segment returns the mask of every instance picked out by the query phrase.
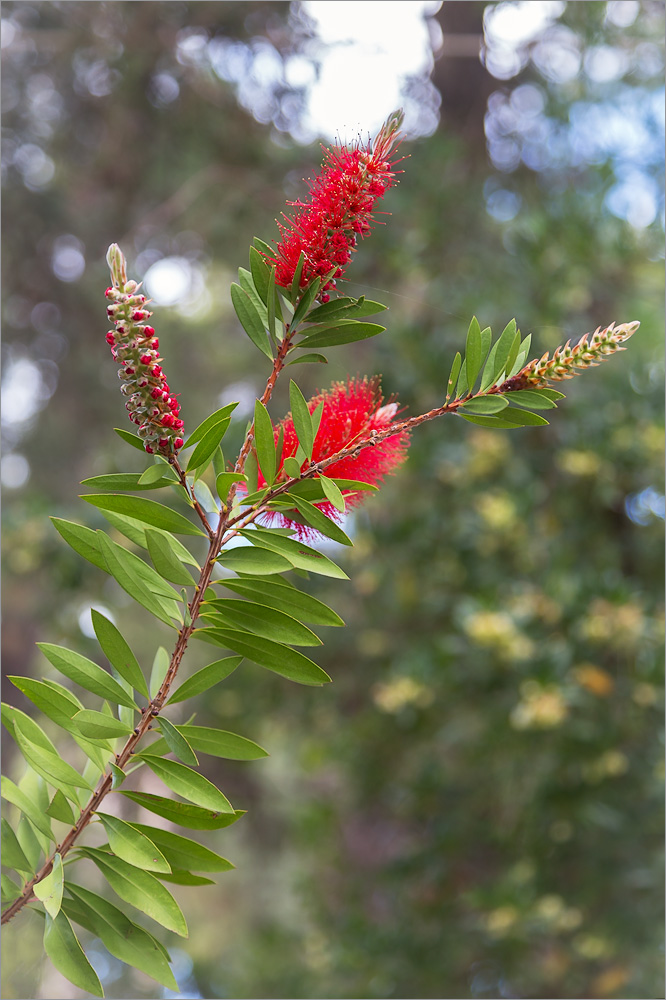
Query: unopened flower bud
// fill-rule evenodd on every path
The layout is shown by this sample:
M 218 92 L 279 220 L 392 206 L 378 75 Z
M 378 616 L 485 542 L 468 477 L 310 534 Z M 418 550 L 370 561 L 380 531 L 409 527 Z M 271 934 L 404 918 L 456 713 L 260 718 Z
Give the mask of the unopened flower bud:
M 126 263 L 124 255 L 117 244 L 114 243 L 109 246 L 106 257 L 107 263 L 110 269 L 113 284 L 115 288 L 124 288 L 127 281 L 126 268 Z

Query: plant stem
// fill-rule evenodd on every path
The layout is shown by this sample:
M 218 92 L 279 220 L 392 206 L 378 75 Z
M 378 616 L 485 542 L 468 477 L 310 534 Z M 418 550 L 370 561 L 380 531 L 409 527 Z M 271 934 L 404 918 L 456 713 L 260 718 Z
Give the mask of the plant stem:
M 119 753 L 115 757 L 113 763 L 122 770 L 165 703 L 176 676 L 190 637 L 195 627 L 195 622 L 208 585 L 227 525 L 228 513 L 223 514 L 215 531 L 211 528 L 205 513 L 188 487 L 186 477 L 175 456 L 171 463 L 178 475 L 181 484 L 187 491 L 195 510 L 208 534 L 209 548 L 193 597 L 188 606 L 190 625 L 185 625 L 179 630 L 177 640 L 165 678 L 157 694 L 142 712 L 142 718 Z M 113 773 L 106 773 L 101 776 L 97 785 L 86 805 L 82 808 L 77 821 L 37 873 L 26 883 L 20 896 L 2 913 L 1 924 L 6 924 L 32 899 L 34 886 L 51 872 L 56 853 L 64 858 L 74 845 L 105 797 L 112 789 Z M 291 334 L 287 331 L 278 351 L 261 400 L 265 405 L 270 398 L 289 349 Z M 236 464 L 236 470 L 242 470 L 251 446 L 253 435 L 253 424 L 247 435 Z M 228 503 L 229 510 L 233 498 Z

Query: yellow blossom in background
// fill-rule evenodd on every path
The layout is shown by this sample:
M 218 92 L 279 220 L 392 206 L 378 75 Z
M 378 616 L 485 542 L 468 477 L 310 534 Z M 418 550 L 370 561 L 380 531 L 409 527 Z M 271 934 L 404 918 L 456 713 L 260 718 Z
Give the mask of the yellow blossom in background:
M 613 691 L 615 684 L 613 677 L 606 671 L 596 665 L 588 663 L 577 665 L 573 670 L 573 676 L 579 685 L 598 697 L 607 697 Z
M 555 685 L 543 685 L 533 680 L 527 680 L 520 685 L 521 700 L 514 708 L 510 715 L 511 724 L 517 729 L 539 728 L 544 729 L 553 728 L 561 724 L 567 716 L 568 708 L 561 689 Z
M 595 960 L 606 957 L 612 953 L 613 949 L 610 942 L 598 935 L 586 934 L 579 934 L 574 940 L 573 944 L 576 951 L 584 958 L 591 960 Z
M 464 629 L 473 641 L 480 646 L 493 648 L 504 658 L 510 660 L 521 660 L 528 659 L 533 653 L 534 649 L 532 641 L 520 632 L 512 619 L 508 614 L 502 612 L 480 611 L 467 617 L 463 624 Z
M 633 649 L 644 631 L 644 617 L 642 609 L 638 604 L 630 602 L 618 605 L 599 597 L 593 601 L 581 623 L 581 631 L 584 637 L 593 642 L 604 643 L 625 651 Z
M 493 430 L 475 430 L 469 434 L 466 466 L 465 471 L 466 477 L 476 478 L 485 476 L 495 470 L 504 466 L 511 454 L 511 444 L 507 436 L 500 437 Z
M 485 923 L 487 931 L 492 935 L 498 937 L 505 936 L 517 922 L 519 915 L 518 910 L 512 906 L 502 906 L 492 911 L 487 915 Z
M 529 619 L 539 619 L 548 624 L 554 624 L 561 618 L 561 607 L 557 602 L 536 587 L 526 587 L 512 598 L 509 605 L 512 614 L 518 618 Z
M 593 981 L 593 992 L 596 997 L 603 998 L 608 997 L 622 989 L 629 979 L 631 975 L 631 971 L 627 966 L 621 965 L 613 965 L 598 974 Z
M 496 492 L 494 493 L 483 493 L 477 499 L 475 504 L 476 508 L 486 525 L 495 531 L 507 531 L 514 528 L 519 520 L 515 503 L 507 492 Z
M 645 708 L 653 706 L 657 702 L 658 696 L 657 688 L 652 684 L 645 682 L 639 682 L 634 687 L 632 694 L 633 701 L 640 707 Z
M 585 780 L 590 783 L 597 783 L 608 777 L 618 777 L 626 773 L 629 768 L 629 761 L 626 755 L 620 751 L 616 750 L 608 750 L 594 761 L 584 764 L 582 768 L 582 773 Z
M 372 697 L 375 704 L 384 712 L 393 714 L 397 713 L 407 706 L 413 705 L 420 708 L 428 707 L 434 700 L 434 694 L 430 688 L 409 677 L 401 677 L 388 682 L 376 684 L 372 689 Z
M 574 450 L 572 449 L 559 452 L 557 456 L 557 464 L 564 471 L 575 476 L 596 476 L 600 472 L 602 465 L 601 459 L 593 451 Z

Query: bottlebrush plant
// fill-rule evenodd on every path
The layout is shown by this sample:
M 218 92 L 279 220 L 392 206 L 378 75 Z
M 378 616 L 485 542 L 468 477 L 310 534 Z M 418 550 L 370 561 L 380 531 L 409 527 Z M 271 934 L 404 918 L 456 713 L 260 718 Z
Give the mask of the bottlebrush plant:
M 322 642 L 310 626 L 342 626 L 340 616 L 306 591 L 309 573 L 344 579 L 347 574 L 316 546 L 322 535 L 348 546 L 341 515 L 363 502 L 406 458 L 411 433 L 424 422 L 450 414 L 489 428 L 508 429 L 542 425 L 564 395 L 554 386 L 621 349 L 639 323 L 607 326 L 531 361 L 530 336 L 522 337 L 512 319 L 498 338 L 472 318 L 464 347 L 442 378 L 441 405 L 416 416 L 402 415 L 394 398 L 383 399 L 378 378 L 349 378 L 306 400 L 294 379 L 289 382 L 291 413 L 277 422 L 267 411 L 277 379 L 289 365 L 327 360 L 320 351 L 379 335 L 385 327 L 367 320 L 387 308 L 378 302 L 339 294 L 338 284 L 359 243 L 372 229 L 375 204 L 396 181 L 395 158 L 401 116 L 391 115 L 372 144 L 330 151 L 306 201 L 293 204 L 275 247 L 257 239 L 230 295 L 242 328 L 270 365 L 266 385 L 234 465 L 227 465 L 220 447 L 237 404 L 218 409 L 187 435 L 178 400 L 163 371 L 149 305 L 136 281 L 128 279 L 124 254 L 113 244 L 108 255 L 112 282 L 106 293 L 110 345 L 134 432 L 116 431 L 127 444 L 151 456 L 144 472 L 103 475 L 85 480 L 85 496 L 132 545 L 131 550 L 101 531 L 58 518 L 51 519 L 65 542 L 119 584 L 144 610 L 174 630 L 172 650 L 158 649 L 149 678 L 116 625 L 96 610 L 91 613 L 102 665 L 73 650 L 42 641 L 38 647 L 65 682 L 16 676 L 9 679 L 54 726 L 64 730 L 81 751 L 81 770 L 66 762 L 43 727 L 19 709 L 3 704 L 2 718 L 26 763 L 18 784 L 3 776 L 2 793 L 18 826 L 2 819 L 3 863 L 13 874 L 2 874 L 3 925 L 28 906 L 44 915 L 44 949 L 56 968 L 80 989 L 102 996 L 102 987 L 74 932 L 76 923 L 100 939 L 112 955 L 177 991 L 166 949 L 135 910 L 177 935 L 187 936 L 186 920 L 167 884 L 205 885 L 201 872 L 222 872 L 233 867 L 223 856 L 172 829 L 222 830 L 244 815 L 197 769 L 199 754 L 250 761 L 267 753 L 246 737 L 192 723 L 177 724 L 181 704 L 223 682 L 246 659 L 301 685 L 325 685 L 332 678 L 298 647 L 315 647 Z M 184 655 L 192 638 L 211 644 L 220 653 L 209 665 L 185 677 Z M 77 873 L 92 863 L 113 891 L 104 896 L 83 886 Z M 135 790 L 134 775 L 146 768 L 164 785 L 164 795 Z M 85 832 L 96 823 L 107 842 L 91 847 Z M 169 822 L 169 830 L 146 823 L 145 812 Z M 159 490 L 163 503 L 144 495 Z

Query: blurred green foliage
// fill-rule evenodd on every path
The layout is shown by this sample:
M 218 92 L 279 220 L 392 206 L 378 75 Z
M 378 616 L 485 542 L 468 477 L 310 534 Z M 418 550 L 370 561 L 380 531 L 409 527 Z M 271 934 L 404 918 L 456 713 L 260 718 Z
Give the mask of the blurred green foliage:
M 344 559 L 351 583 L 313 581 L 313 590 L 339 611 L 349 628 L 327 632 L 318 661 L 335 679 L 327 691 L 295 688 L 246 664 L 200 705 L 200 722 L 240 731 L 270 749 L 271 759 L 251 764 L 217 763 L 211 774 L 247 818 L 211 843 L 238 865 L 216 888 L 181 890 L 192 933 L 175 973 L 188 997 L 653 997 L 661 990 L 662 749 L 661 745 L 662 525 L 653 502 L 662 483 L 662 234 L 657 226 L 637 230 L 610 213 L 604 200 L 614 181 L 612 158 L 497 172 L 481 141 L 455 126 L 455 117 L 431 137 L 410 144 L 400 187 L 386 198 L 392 217 L 359 249 L 350 293 L 371 291 L 391 306 L 388 332 L 376 342 L 333 351 L 328 371 L 299 370 L 305 394 L 344 374 L 382 372 L 384 388 L 414 413 L 440 403 L 451 359 L 473 313 L 497 330 L 514 314 L 537 354 L 610 321 L 642 321 L 626 352 L 563 387 L 568 395 L 548 428 L 497 434 L 450 419 L 425 426 L 414 438 L 408 464 L 353 521 L 355 548 Z M 253 235 L 274 238 L 272 220 L 318 162 L 319 149 L 298 147 L 239 108 L 234 91 L 182 44 L 188 37 L 269 38 L 278 52 L 290 52 L 289 7 L 282 3 L 33 3 L 2 5 L 13 33 L 3 65 L 6 129 L 4 294 L 6 366 L 30 362 L 42 376 L 39 407 L 31 418 L 8 420 L 8 448 L 27 457 L 32 475 L 5 499 L 5 668 L 9 674 L 42 671 L 34 641 L 65 642 L 92 656 L 97 646 L 78 626 L 91 604 L 109 607 L 146 665 L 167 632 L 127 605 L 119 588 L 62 546 L 46 513 L 97 523 L 74 497 L 84 476 L 142 468 L 141 459 L 110 432 L 125 416 L 104 337 L 105 248 L 114 239 L 145 262 L 178 255 L 204 274 L 206 290 L 189 308 L 158 308 L 154 320 L 171 385 L 179 392 L 189 430 L 221 401 L 260 391 L 266 373 L 231 312 L 227 289 Z M 69 996 L 68 987 L 34 961 L 41 950 L 39 918 L 25 913 L 5 932 L 4 996 Z M 604 18 L 605 3 L 567 4 L 560 20 L 582 47 L 619 45 L 631 55 L 659 34 L 664 5 L 644 2 L 635 23 L 621 32 Z M 631 69 L 604 86 L 553 82 L 530 64 L 517 78 L 490 83 L 502 95 L 531 80 L 542 89 L 545 113 L 565 122 L 574 101 L 604 102 L 625 89 L 659 85 L 660 67 L 647 79 Z M 87 941 L 110 996 L 163 996 L 146 977 L 127 971 Z M 86 269 L 77 280 L 59 281 L 52 264 L 63 247 L 83 255 Z M 486 210 L 496 189 L 520 196 L 517 214 L 501 222 Z M 56 167 L 51 181 L 39 182 L 40 161 L 29 145 L 40 147 Z M 270 407 L 276 419 L 289 408 L 285 384 Z M 191 649 L 191 669 L 207 663 L 205 650 Z M 486 4 L 469 4 L 456 5 L 478 19 Z

